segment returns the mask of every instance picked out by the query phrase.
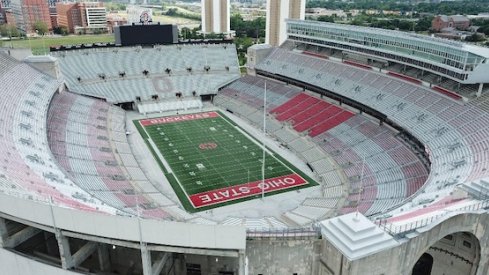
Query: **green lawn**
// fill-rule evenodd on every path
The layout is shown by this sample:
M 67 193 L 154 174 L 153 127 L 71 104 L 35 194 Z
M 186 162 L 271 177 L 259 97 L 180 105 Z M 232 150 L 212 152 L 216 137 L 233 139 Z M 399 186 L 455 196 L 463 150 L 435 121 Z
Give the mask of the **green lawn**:
M 21 39 L 9 41 L 3 41 L 3 46 L 10 47 L 11 45 L 15 48 L 31 48 L 34 54 L 44 54 L 48 52 L 50 46 L 69 45 L 100 43 L 115 42 L 113 34 L 103 34 L 101 35 L 74 35 L 54 37 L 35 38 L 25 39 Z
M 162 118 L 166 122 L 159 124 L 147 124 L 147 120 L 135 121 L 143 137 L 150 137 L 156 148 L 151 148 L 160 165 L 163 164 L 154 150 L 158 150 L 170 167 L 172 173 L 166 174 L 174 177 L 175 181 L 169 178 L 175 191 L 185 208 L 191 212 L 200 211 L 246 200 L 253 199 L 260 196 L 263 190 L 266 196 L 315 185 L 315 182 L 285 160 L 271 151 L 266 152 L 265 171 L 266 186 L 262 182 L 262 161 L 263 151 L 260 144 L 232 122 L 221 113 L 211 112 L 218 115 L 212 117 L 188 120 L 182 120 L 167 122 L 171 117 Z M 290 185 L 284 184 L 289 181 Z

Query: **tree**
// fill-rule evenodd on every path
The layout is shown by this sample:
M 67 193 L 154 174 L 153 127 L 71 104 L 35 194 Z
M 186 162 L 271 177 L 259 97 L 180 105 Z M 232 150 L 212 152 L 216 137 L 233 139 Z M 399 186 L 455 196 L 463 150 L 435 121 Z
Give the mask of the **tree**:
M 419 19 L 415 26 L 415 30 L 416 32 L 427 31 L 431 28 L 431 23 L 433 19 L 433 16 L 427 16 Z
M 167 10 L 165 14 L 165 15 L 170 16 L 176 16 L 178 11 L 177 8 L 171 8 Z
M 334 18 L 333 16 L 321 15 L 319 17 L 318 15 L 317 21 L 328 22 L 334 23 L 335 21 L 334 22 Z
M 43 35 L 47 33 L 48 31 L 48 27 L 46 23 L 42 21 L 37 21 L 33 24 L 33 28 L 39 35 Z
M 488 24 L 486 25 L 480 26 L 480 29 L 479 27 L 478 32 L 484 33 L 485 35 L 489 35 L 489 25 L 489 21 L 487 21 Z
M 69 31 L 67 27 L 65 26 L 61 26 L 53 28 L 53 32 L 56 34 L 59 34 L 65 36 L 69 34 Z
M 15 37 L 19 37 L 20 35 L 20 34 L 17 28 L 14 26 L 6 24 L 2 24 L 4 25 L 0 25 L 0 35 L 3 37 L 10 37 L 8 38 Z
M 398 26 L 399 30 L 408 31 L 414 30 L 413 29 L 414 22 L 412 22 L 405 20 L 401 20 L 400 22 L 399 20 L 399 24 Z
M 484 41 L 485 39 L 483 35 L 476 33 L 475 33 L 471 35 L 466 37 L 465 40 L 465 41 L 472 42 L 477 42 Z
M 261 37 L 265 37 L 265 28 L 266 22 L 265 17 L 258 17 L 251 21 L 244 21 L 240 14 L 235 14 L 231 16 L 230 25 L 231 29 L 235 30 L 237 37 L 254 37 L 252 38 Z

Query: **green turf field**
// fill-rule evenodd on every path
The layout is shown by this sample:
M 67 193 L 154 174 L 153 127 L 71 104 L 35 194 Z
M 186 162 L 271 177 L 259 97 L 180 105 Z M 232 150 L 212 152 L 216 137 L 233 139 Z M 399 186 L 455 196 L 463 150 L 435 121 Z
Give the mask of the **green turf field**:
M 135 121 L 143 137 L 148 138 L 147 143 L 165 172 L 182 203 L 188 211 L 195 212 L 255 198 L 261 196 L 262 191 L 266 196 L 310 186 L 318 184 L 312 180 L 279 156 L 267 149 L 265 160 L 265 184 L 262 183 L 262 164 L 263 152 L 261 144 L 218 111 L 205 113 L 175 116 Z

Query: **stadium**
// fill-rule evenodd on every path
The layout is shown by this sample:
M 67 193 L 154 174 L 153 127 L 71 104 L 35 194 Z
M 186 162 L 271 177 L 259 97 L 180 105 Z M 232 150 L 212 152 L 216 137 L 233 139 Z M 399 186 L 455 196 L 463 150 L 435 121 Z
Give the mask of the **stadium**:
M 182 41 L 174 43 L 129 46 L 111 45 L 70 46 L 53 49 L 49 56 L 29 57 L 19 62 L 9 49 L 0 53 L 1 113 L 0 227 L 1 237 L 0 260 L 4 274 L 318 274 L 489 274 L 488 230 L 489 156 L 489 49 L 441 39 L 407 33 L 311 21 L 287 20 L 287 41 L 280 46 L 254 45 L 248 51 L 247 75 L 241 75 L 235 45 L 228 40 Z

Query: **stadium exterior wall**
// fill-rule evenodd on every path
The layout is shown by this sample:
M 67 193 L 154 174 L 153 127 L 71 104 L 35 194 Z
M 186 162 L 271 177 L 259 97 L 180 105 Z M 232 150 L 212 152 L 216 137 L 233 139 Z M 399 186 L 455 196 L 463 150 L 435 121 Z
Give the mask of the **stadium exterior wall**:
M 322 241 L 317 238 L 302 238 L 298 239 L 292 238 L 288 239 L 276 238 L 263 238 L 265 239 L 248 240 L 246 255 L 249 262 L 248 270 L 248 274 L 308 274 L 313 275 L 318 274 L 318 266 L 321 250 Z
M 0 249 L 0 262 L 1 270 L 2 274 L 15 275 L 27 275 L 31 274 L 42 275 L 68 275 L 81 274 L 79 273 L 66 270 L 40 262 L 34 260 L 28 257 L 14 253 L 5 249 Z
M 41 225 L 88 235 L 128 241 L 139 242 L 140 238 L 138 227 L 138 219 L 134 217 L 115 216 L 56 207 L 44 204 L 0 194 L 0 212 L 14 217 Z M 143 242 L 154 244 L 184 247 L 235 250 L 244 250 L 246 246 L 246 227 L 204 225 L 141 219 L 141 237 Z
M 480 244 L 480 254 L 470 274 L 475 274 L 479 275 L 488 274 L 489 270 L 489 247 L 485 244 L 489 243 L 489 234 L 488 230 L 489 220 L 489 214 L 481 212 L 479 213 L 465 213 L 454 216 L 439 223 L 435 223 L 407 234 L 398 240 L 401 245 L 352 261 L 348 260 L 341 252 L 325 239 L 322 245 L 319 274 L 336 274 L 355 275 L 364 274 L 367 269 L 369 274 L 400 274 L 407 275 L 411 274 L 415 264 L 421 256 L 432 246 L 447 235 L 462 232 L 472 233 L 478 240 Z M 446 274 L 453 274 L 453 271 L 448 270 Z

